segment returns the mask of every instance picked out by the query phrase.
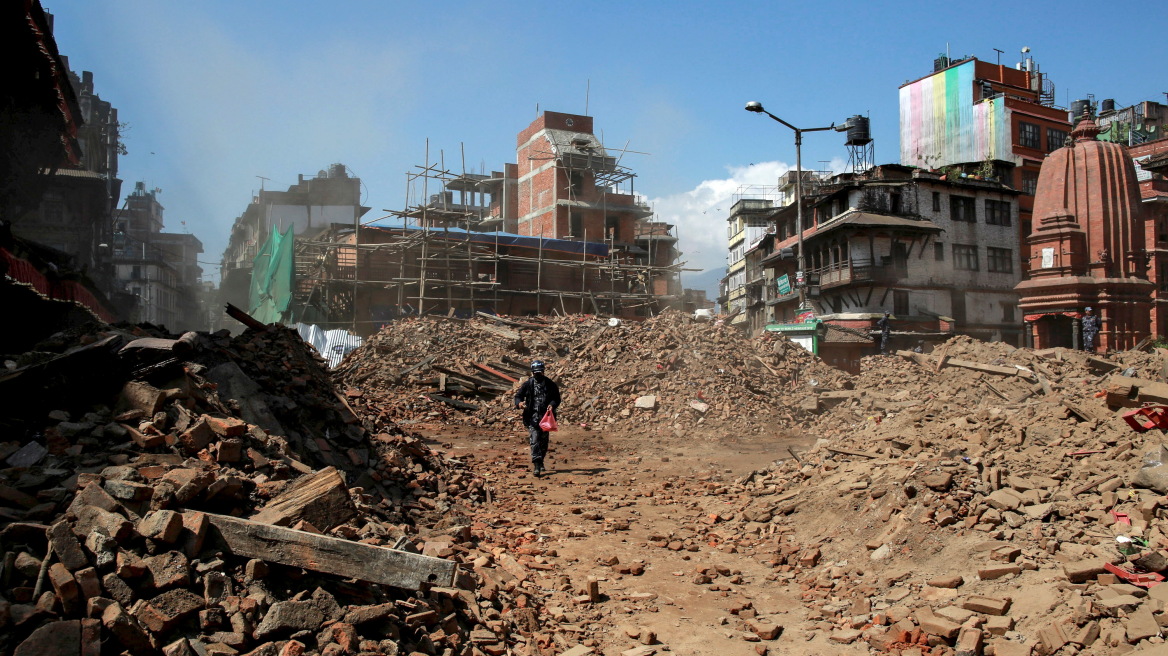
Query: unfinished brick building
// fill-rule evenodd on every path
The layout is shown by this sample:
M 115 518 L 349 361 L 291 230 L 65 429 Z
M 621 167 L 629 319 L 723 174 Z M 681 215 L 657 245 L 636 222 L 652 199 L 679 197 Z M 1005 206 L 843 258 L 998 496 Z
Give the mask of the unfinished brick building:
M 517 136 L 517 162 L 490 173 L 453 173 L 427 163 L 412 175 L 411 186 L 423 188 L 424 201 L 392 214 L 398 221 L 359 228 L 338 223 L 324 234 L 299 241 L 296 248 L 297 283 L 292 309 L 295 318 L 368 334 L 397 317 L 419 314 L 473 315 L 476 311 L 516 315 L 588 313 L 630 318 L 643 317 L 683 303 L 673 225 L 651 219 L 652 211 L 631 189 L 635 174 L 607 150 L 593 132 L 593 117 L 545 111 Z

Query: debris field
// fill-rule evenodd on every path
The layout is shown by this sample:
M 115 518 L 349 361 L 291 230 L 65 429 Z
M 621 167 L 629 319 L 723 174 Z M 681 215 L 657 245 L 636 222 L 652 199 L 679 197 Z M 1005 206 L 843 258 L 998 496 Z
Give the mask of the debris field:
M 955 337 L 930 352 L 867 357 L 858 377 L 832 369 L 782 337 L 746 339 L 726 328 L 671 312 L 642 322 L 610 322 L 595 317 L 414 319 L 388 325 L 331 373 L 292 330 L 274 326 L 229 334 L 168 335 L 147 326 L 91 326 L 51 336 L 26 353 L 6 355 L 0 385 L 4 439 L 0 444 L 0 650 L 18 654 L 424 654 L 428 655 L 729 653 L 958 655 L 1149 654 L 1166 651 L 1168 546 L 1168 457 L 1158 411 L 1138 409 L 1168 403 L 1168 359 L 1160 349 L 1093 356 L 1062 349 L 1037 351 Z M 538 481 L 527 475 L 511 393 L 533 358 L 543 359 L 564 392 L 563 433 L 553 438 L 552 477 Z M 738 444 L 760 449 L 736 469 L 718 462 Z

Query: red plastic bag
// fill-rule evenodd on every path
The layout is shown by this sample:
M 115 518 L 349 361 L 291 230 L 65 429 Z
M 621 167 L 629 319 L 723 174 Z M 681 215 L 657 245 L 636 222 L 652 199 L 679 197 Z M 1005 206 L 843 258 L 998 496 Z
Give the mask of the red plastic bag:
M 557 423 L 552 408 L 549 407 L 540 421 L 539 426 L 541 430 L 549 432 L 557 431 L 558 429 Z

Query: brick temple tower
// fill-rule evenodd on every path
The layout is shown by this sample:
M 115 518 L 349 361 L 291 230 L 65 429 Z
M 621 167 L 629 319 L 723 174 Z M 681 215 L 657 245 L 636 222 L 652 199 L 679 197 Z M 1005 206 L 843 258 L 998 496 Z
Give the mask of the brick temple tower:
M 1072 132 L 1073 143 L 1051 153 L 1041 167 L 1035 200 L 1033 228 L 1027 240 L 1030 254 L 1029 279 L 1016 285 L 1026 325 L 1026 335 L 1036 349 L 1058 346 L 1077 347 L 1081 344 L 1079 319 L 1087 306 L 1093 307 L 1103 322 L 1097 345 L 1105 350 L 1130 349 L 1150 333 L 1151 295 L 1154 285 L 1146 278 L 1147 262 L 1144 245 L 1140 198 L 1134 166 L 1123 145 L 1098 141 L 1099 126 L 1088 116 Z

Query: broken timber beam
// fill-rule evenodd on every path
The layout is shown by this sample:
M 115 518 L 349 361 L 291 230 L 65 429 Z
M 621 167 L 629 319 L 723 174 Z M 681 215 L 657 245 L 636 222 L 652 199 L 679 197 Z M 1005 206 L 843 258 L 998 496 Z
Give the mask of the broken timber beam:
M 273 526 L 228 516 L 206 513 L 210 524 L 230 552 L 236 555 L 363 581 L 417 591 L 425 584 L 444 587 L 453 587 L 457 565 L 452 561 L 281 527 Z
M 395 376 L 398 382 L 406 375 L 432 362 L 437 358 L 437 354 L 429 356 L 420 362 L 396 373 Z
M 517 341 L 521 340 L 521 335 L 517 332 L 509 329 L 491 325 L 483 324 L 475 324 L 475 327 L 480 330 L 512 341 Z
M 469 362 L 472 366 L 479 370 L 497 377 L 512 383 L 518 382 L 518 379 L 515 378 L 487 365 L 475 362 Z
M 425 395 L 425 396 L 433 400 L 438 401 L 462 410 L 476 411 L 480 409 L 479 405 L 474 404 L 461 401 L 448 397 L 437 394 L 429 393 Z
M 540 330 L 546 328 L 546 325 L 540 324 L 527 323 L 504 318 L 499 316 L 486 313 L 481 311 L 477 311 L 476 314 L 481 317 L 506 325 L 517 327 Z
M 432 369 L 445 374 L 452 379 L 465 381 L 471 384 L 476 388 L 495 393 L 501 393 L 509 391 L 510 387 L 504 387 L 491 380 L 486 380 L 481 378 L 439 365 L 431 365 Z
M 1025 370 L 1013 367 L 985 364 L 957 359 L 944 355 L 937 357 L 906 351 L 897 351 L 896 354 L 902 357 L 913 360 L 924 367 L 935 367 L 935 371 L 939 371 L 942 366 L 963 368 L 984 373 L 1006 376 L 1016 376 L 1030 379 L 1034 374 Z
M 855 456 L 869 458 L 873 459 L 882 457 L 880 454 L 843 448 L 833 447 L 824 447 L 827 451 L 838 454 Z
M 253 318 L 247 312 L 229 303 L 226 306 L 225 311 L 228 316 L 238 321 L 248 328 L 259 330 L 265 329 L 267 325 Z

